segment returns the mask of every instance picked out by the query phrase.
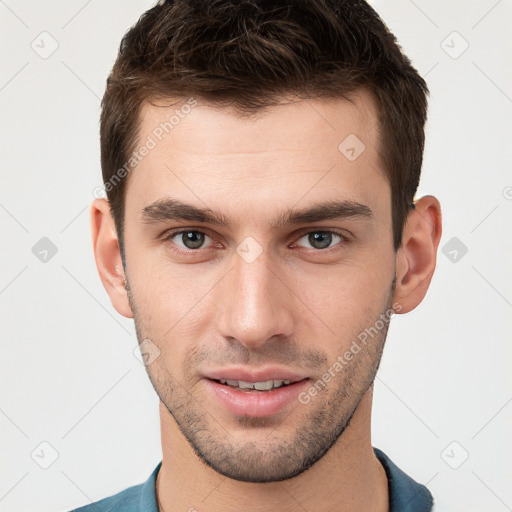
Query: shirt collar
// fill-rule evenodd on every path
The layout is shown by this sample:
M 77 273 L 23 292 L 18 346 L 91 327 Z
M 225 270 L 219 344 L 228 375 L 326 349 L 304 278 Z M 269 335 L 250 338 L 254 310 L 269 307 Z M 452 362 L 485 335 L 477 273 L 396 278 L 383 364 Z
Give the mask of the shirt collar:
M 376 448 L 372 449 L 384 468 L 388 479 L 388 485 L 390 512 L 430 512 L 433 504 L 433 498 L 427 487 L 415 481 L 404 472 L 389 459 L 384 452 Z

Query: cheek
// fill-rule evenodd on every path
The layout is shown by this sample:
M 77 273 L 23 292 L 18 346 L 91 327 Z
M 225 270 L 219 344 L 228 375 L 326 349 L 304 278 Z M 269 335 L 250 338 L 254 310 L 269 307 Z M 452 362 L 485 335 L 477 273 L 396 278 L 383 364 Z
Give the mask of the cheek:
M 327 328 L 319 325 L 319 329 L 323 329 L 332 341 L 330 345 L 338 351 L 351 342 L 354 337 L 366 328 L 374 324 L 375 320 L 386 308 L 390 299 L 391 289 L 394 273 L 394 266 L 392 257 L 386 262 L 381 260 L 379 266 L 364 264 L 332 269 L 329 273 L 328 278 L 320 279 L 318 275 L 313 278 L 307 277 L 301 279 L 301 288 L 308 290 L 305 302 L 313 313 L 310 321 L 315 321 L 313 316 L 317 316 Z
M 139 335 L 150 339 L 157 344 L 164 356 L 165 366 L 174 369 L 173 373 L 179 369 L 179 365 L 186 353 L 205 337 L 205 332 L 212 328 L 212 315 L 215 310 L 215 303 L 211 303 L 213 294 L 207 291 L 215 289 L 215 284 L 222 276 L 218 271 L 206 266 L 175 265 L 154 257 L 149 250 L 146 256 L 139 250 L 131 259 L 128 271 L 131 292 L 136 310 L 135 320 L 140 331 Z
M 128 272 L 133 293 L 139 305 L 147 311 L 151 311 L 160 316 L 165 316 L 169 318 L 179 317 L 195 303 L 199 298 L 201 279 L 195 270 L 190 270 L 190 266 L 174 264 L 167 260 L 160 248 L 135 249 L 130 254 L 128 265 Z

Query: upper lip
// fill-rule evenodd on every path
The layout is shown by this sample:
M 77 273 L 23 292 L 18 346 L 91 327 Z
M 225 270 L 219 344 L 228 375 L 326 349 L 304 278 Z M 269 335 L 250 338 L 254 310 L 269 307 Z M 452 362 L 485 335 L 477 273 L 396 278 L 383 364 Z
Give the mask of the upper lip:
M 289 380 L 293 382 L 297 382 L 309 378 L 303 374 L 289 370 L 289 369 L 277 367 L 269 367 L 257 369 L 251 369 L 240 367 L 231 367 L 212 370 L 204 373 L 205 377 L 212 380 L 218 380 L 222 379 L 249 382 L 265 382 L 271 380 Z

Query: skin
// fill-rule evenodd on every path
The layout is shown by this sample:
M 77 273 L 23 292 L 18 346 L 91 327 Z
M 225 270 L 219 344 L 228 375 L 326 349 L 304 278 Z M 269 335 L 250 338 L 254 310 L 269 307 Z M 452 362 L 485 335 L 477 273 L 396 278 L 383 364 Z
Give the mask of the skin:
M 358 90 L 349 102 L 343 99 L 286 101 L 251 119 L 237 116 L 235 111 L 200 102 L 130 173 L 126 194 L 125 233 L 126 268 L 122 264 L 116 232 L 106 199 L 95 199 L 91 211 L 94 251 L 99 274 L 117 312 L 134 320 L 139 341 L 150 339 L 160 352 L 146 369 L 159 398 L 163 460 L 156 484 L 161 510 L 231 511 L 298 510 L 388 511 L 387 478 L 371 446 L 371 411 L 373 384 L 388 329 L 384 327 L 306 404 L 295 401 L 268 418 L 240 417 L 228 411 L 208 392 L 203 374 L 210 369 L 233 365 L 253 369 L 275 363 L 307 376 L 314 384 L 365 329 L 375 325 L 380 315 L 393 308 L 403 314 L 415 308 L 424 298 L 436 265 L 436 254 L 442 229 L 439 202 L 430 195 L 417 200 L 404 229 L 402 247 L 395 253 L 392 242 L 391 191 L 378 154 L 379 143 L 375 102 L 365 90 Z M 270 228 L 268 224 L 282 212 L 341 199 L 366 205 L 373 214 Z M 167 220 L 145 223 L 141 211 L 158 200 L 170 197 L 224 214 L 231 221 L 228 227 L 198 222 Z M 179 107 L 179 103 L 167 108 L 145 105 L 141 112 L 140 142 Z M 350 162 L 337 147 L 351 133 L 365 143 L 365 149 L 355 161 Z M 162 240 L 172 227 L 205 233 L 204 244 L 191 250 L 181 235 Z M 256 240 L 263 252 L 249 264 L 236 250 L 248 236 Z M 308 234 L 337 231 L 323 249 Z

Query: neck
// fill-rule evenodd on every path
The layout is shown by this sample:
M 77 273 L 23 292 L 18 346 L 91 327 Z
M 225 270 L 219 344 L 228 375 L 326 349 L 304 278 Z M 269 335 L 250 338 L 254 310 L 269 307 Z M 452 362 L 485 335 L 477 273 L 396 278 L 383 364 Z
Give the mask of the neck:
M 240 482 L 223 476 L 204 464 L 195 453 L 164 405 L 160 402 L 160 412 L 163 458 L 156 485 L 160 512 L 194 511 L 199 512 L 224 512 L 239 511 L 250 512 L 274 510 L 281 512 L 295 511 L 299 509 L 317 512 L 340 510 L 347 512 L 359 512 L 371 510 L 381 512 L 388 512 L 388 485 L 385 471 L 375 455 L 371 443 L 371 405 L 373 388 L 371 387 L 363 397 L 348 426 L 333 447 L 310 469 L 293 478 L 279 482 L 263 483 Z

